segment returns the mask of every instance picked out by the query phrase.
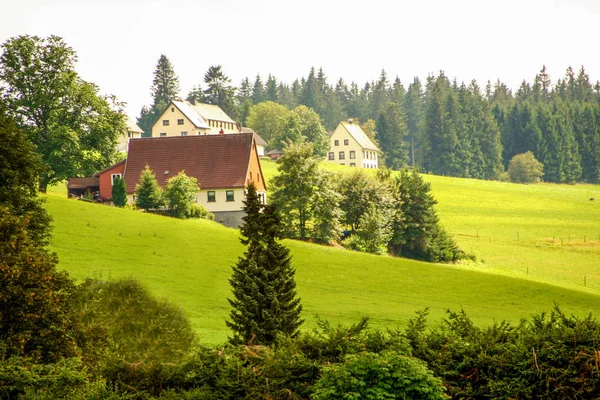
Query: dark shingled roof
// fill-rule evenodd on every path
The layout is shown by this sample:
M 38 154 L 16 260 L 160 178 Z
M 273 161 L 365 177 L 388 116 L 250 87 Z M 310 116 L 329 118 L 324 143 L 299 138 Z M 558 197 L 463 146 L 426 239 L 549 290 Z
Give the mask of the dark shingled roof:
M 160 186 L 164 186 L 169 178 L 176 176 L 180 171 L 185 170 L 186 175 L 196 177 L 202 189 L 231 188 L 241 188 L 245 187 L 250 161 L 251 152 L 253 144 L 253 134 L 235 134 L 188 136 L 162 137 L 143 138 L 130 141 L 124 176 L 129 194 L 133 192 L 143 170 L 147 164 L 155 174 Z

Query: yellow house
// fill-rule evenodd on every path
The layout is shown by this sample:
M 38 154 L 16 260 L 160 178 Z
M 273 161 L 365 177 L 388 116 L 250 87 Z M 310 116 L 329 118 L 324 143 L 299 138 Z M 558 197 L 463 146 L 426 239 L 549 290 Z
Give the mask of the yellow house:
M 240 128 L 219 106 L 215 105 L 198 103 L 194 104 L 186 101 L 172 101 L 156 121 L 152 128 L 152 137 L 190 136 L 199 135 L 227 134 L 232 133 L 240 133 Z
M 378 159 L 381 152 L 369 137 L 364 132 L 359 125 L 355 124 L 351 118 L 346 122 L 342 121 L 333 132 L 330 136 L 330 151 L 326 158 L 327 161 L 342 165 L 347 165 L 360 168 L 378 168 Z
M 143 131 L 131 118 L 127 117 L 126 120 L 126 129 L 123 134 L 118 137 L 117 142 L 117 151 L 124 153 L 126 153 L 128 149 L 128 143 L 131 138 L 141 138 Z

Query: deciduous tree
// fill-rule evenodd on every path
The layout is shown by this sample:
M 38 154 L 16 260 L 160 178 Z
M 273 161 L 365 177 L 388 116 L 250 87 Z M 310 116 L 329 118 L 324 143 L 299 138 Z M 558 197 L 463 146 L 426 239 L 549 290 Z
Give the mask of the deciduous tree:
M 178 175 L 169 179 L 164 190 L 164 198 L 166 204 L 173 216 L 180 218 L 188 218 L 193 211 L 193 206 L 196 195 L 200 189 L 200 186 L 195 177 L 188 177 L 185 173 L 185 171 L 180 171 Z
M 59 37 L 53 36 L 46 38 L 25 35 L 9 39 L 2 45 L 3 53 L 0 59 L 0 79 L 4 84 L 2 96 L 17 124 L 26 134 L 35 147 L 46 167 L 40 174 L 39 188 L 44 193 L 48 185 L 64 180 L 72 176 L 89 175 L 110 165 L 116 156 L 116 140 L 126 127 L 121 105 L 112 97 L 99 96 L 98 87 L 81 79 L 74 70 L 76 52 Z

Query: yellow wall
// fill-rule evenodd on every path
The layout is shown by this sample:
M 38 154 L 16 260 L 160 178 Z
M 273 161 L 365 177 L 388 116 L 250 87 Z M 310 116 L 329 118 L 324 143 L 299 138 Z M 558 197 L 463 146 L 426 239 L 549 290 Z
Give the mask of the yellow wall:
M 329 152 L 334 152 L 334 160 L 329 160 L 329 153 L 324 159 L 337 164 L 351 166 L 351 164 L 356 164 L 352 166 L 360 168 L 378 168 L 378 156 L 377 152 L 370 150 L 364 150 L 360 145 L 350 134 L 342 124 L 340 123 L 330 138 L 330 148 Z M 342 150 L 346 158 L 340 161 L 339 154 Z M 355 158 L 351 160 L 350 155 L 351 150 L 355 152 Z M 348 140 L 348 145 L 344 145 L 344 140 Z M 339 144 L 335 145 L 336 139 Z
M 181 136 L 181 132 L 187 132 L 188 136 L 203 134 L 207 133 L 209 129 L 196 128 L 182 112 L 178 108 L 173 105 L 169 106 L 152 127 L 152 137 L 160 137 L 162 132 L 169 136 Z M 183 125 L 177 125 L 178 119 L 183 119 Z M 169 121 L 169 126 L 163 126 L 163 120 Z
M 210 120 L 208 121 L 209 127 L 208 129 L 195 127 L 193 123 L 176 107 L 174 105 L 170 105 L 163 113 L 152 127 L 152 137 L 160 137 L 162 133 L 167 134 L 163 136 L 181 136 L 181 132 L 187 132 L 187 136 L 206 134 L 219 134 L 221 129 L 223 129 L 224 133 L 239 133 L 239 131 L 236 124 Z M 178 125 L 178 119 L 183 119 L 183 125 Z M 163 125 L 164 120 L 170 121 L 168 126 Z

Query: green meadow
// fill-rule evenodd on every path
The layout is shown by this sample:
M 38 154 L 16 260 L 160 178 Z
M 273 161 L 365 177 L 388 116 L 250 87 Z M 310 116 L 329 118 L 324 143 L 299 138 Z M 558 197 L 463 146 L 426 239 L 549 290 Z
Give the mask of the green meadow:
M 515 322 L 534 313 L 550 309 L 556 301 L 565 311 L 581 315 L 600 312 L 600 273 L 595 270 L 600 254 L 599 234 L 600 198 L 590 202 L 589 197 L 600 197 L 599 186 L 523 185 L 432 176 L 426 176 L 438 201 L 438 211 L 442 222 L 464 249 L 476 255 L 479 262 L 455 265 L 438 265 L 384 256 L 376 256 L 289 240 L 284 243 L 291 248 L 298 289 L 304 309 L 305 329 L 315 327 L 316 316 L 337 323 L 352 323 L 364 315 L 370 316 L 374 326 L 394 328 L 405 324 L 415 311 L 429 307 L 432 322 L 439 321 L 447 308 L 458 310 L 463 307 L 476 323 L 485 324 L 505 319 Z M 224 340 L 228 333 L 224 322 L 228 314 L 229 278 L 232 266 L 244 250 L 238 239 L 238 231 L 209 221 L 180 220 L 67 199 L 62 186 L 53 188 L 47 195 L 47 207 L 54 219 L 54 238 L 52 249 L 58 253 L 60 266 L 78 280 L 90 277 L 105 279 L 132 277 L 140 280 L 156 295 L 164 297 L 183 308 L 203 341 L 214 344 Z M 276 165 L 266 160 L 262 168 L 268 179 L 276 173 Z M 325 163 L 328 169 L 345 172 L 349 169 Z

